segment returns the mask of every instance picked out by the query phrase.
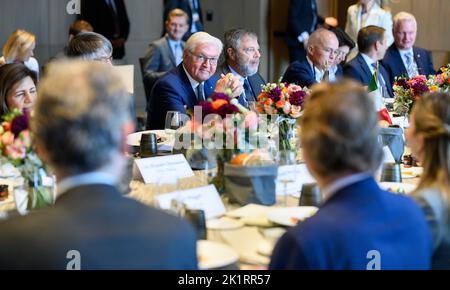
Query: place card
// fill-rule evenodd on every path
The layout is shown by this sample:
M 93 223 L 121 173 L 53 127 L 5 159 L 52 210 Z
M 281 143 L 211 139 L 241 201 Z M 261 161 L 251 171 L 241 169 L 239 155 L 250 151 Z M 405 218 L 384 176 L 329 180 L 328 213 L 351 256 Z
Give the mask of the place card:
M 276 186 L 276 195 L 282 195 L 286 194 L 299 196 L 303 184 L 308 183 L 312 183 L 316 182 L 309 172 L 305 164 L 286 165 L 278 167 L 278 172 Z
M 135 162 L 143 179 L 146 184 L 152 183 L 156 183 L 160 180 L 165 179 L 166 181 L 168 177 L 176 179 L 184 178 L 193 177 L 194 173 L 191 168 L 184 155 L 180 154 L 175 155 L 170 155 L 139 159 L 136 159 Z
M 171 208 L 171 204 L 174 199 L 183 204 L 189 209 L 204 210 L 206 219 L 210 219 L 224 215 L 226 211 L 225 207 L 214 185 L 208 185 L 208 186 L 191 189 L 187 190 L 179 191 L 174 192 L 155 196 L 155 200 L 160 208 L 168 210 Z

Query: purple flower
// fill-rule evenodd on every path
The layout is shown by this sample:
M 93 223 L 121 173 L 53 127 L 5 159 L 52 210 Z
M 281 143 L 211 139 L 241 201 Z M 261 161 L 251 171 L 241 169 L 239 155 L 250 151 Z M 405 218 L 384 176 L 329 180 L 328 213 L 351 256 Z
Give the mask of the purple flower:
M 223 93 L 214 93 L 211 97 L 212 101 L 217 101 L 215 100 L 222 99 L 228 101 L 230 101 L 230 97 L 227 94 Z
M 26 113 L 24 113 L 24 114 L 17 117 L 12 121 L 11 128 L 12 133 L 17 137 L 21 132 L 29 128 L 29 115 Z
M 400 78 L 395 82 L 395 86 L 396 85 L 400 87 L 402 87 L 406 90 L 408 90 L 410 87 L 408 83 L 406 78 Z
M 429 86 L 428 88 L 427 84 L 421 82 L 417 82 L 412 85 L 412 88 L 414 95 L 422 95 L 427 92 L 429 92 Z
M 223 118 L 225 118 L 227 114 L 235 114 L 240 112 L 238 108 L 234 105 L 230 104 L 224 104 L 218 109 L 216 113 L 220 115 Z
M 289 97 L 289 101 L 291 105 L 300 106 L 302 106 L 304 101 L 305 95 L 306 97 L 306 92 L 302 91 L 298 91 L 291 93 Z
M 269 94 L 269 96 L 275 103 L 279 101 L 281 98 L 282 89 L 278 87 L 277 87 L 273 89 L 272 89 Z

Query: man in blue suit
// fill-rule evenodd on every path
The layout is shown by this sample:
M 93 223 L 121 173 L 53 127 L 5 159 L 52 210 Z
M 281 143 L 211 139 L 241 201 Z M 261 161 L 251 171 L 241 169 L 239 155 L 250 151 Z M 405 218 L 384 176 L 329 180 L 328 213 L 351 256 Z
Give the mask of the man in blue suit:
M 292 62 L 286 71 L 283 77 L 283 82 L 298 84 L 303 87 L 305 86 L 309 87 L 316 83 L 319 83 L 323 81 L 335 81 L 342 73 L 339 65 L 338 70 L 332 70 L 335 65 L 335 60 L 339 46 L 339 42 L 335 34 L 328 30 L 321 28 L 312 33 L 308 40 L 307 51 L 307 56 L 305 60 Z
M 383 97 L 393 98 L 393 91 L 390 80 L 389 75 L 383 66 L 379 63 L 383 58 L 386 52 L 386 37 L 384 28 L 372 25 L 363 28 L 359 31 L 357 39 L 359 52 L 357 56 L 344 66 L 344 75 L 357 81 L 366 86 L 369 85 L 373 75 L 378 66 L 378 86 L 382 88 Z
M 265 81 L 261 75 L 258 72 L 261 54 L 257 35 L 253 32 L 243 29 L 232 29 L 225 32 L 224 39 L 224 43 L 225 49 L 224 53 L 225 59 L 224 63 L 218 68 L 216 74 L 218 77 L 230 73 L 242 80 L 244 84 L 244 92 L 238 99 L 240 104 L 249 109 L 249 102 L 256 102 L 257 98 L 261 92 L 262 88 L 262 85 L 265 85 Z
M 414 46 L 417 33 L 417 23 L 415 18 L 412 14 L 405 12 L 401 12 L 395 15 L 393 27 L 394 33 L 394 38 L 395 42 L 388 49 L 382 63 L 386 69 L 390 77 L 391 85 L 395 82 L 395 77 L 406 77 L 411 78 L 418 75 L 431 75 L 435 73 L 430 52 L 429 52 L 424 49 Z
M 109 66 L 102 62 L 77 62 L 49 64 L 45 78 L 41 82 L 40 98 L 36 105 L 33 118 L 34 124 L 34 135 L 39 152 L 45 163 L 51 165 L 58 180 L 57 188 L 58 192 L 56 204 L 28 215 L 14 218 L 0 224 L 0 269 L 163 269 L 197 269 L 196 246 L 196 234 L 188 222 L 124 196 L 117 187 L 126 166 L 126 136 L 133 131 L 134 127 L 127 108 L 130 98 L 119 76 L 112 72 Z
M 164 129 L 166 115 L 168 111 L 176 111 L 187 115 L 187 109 L 192 110 L 198 103 L 207 99 L 214 91 L 219 92 L 224 92 L 226 88 L 231 88 L 233 92 L 233 96 L 239 96 L 243 90 L 243 83 L 231 74 L 229 74 L 220 79 L 214 76 L 217 68 L 217 63 L 223 46 L 221 41 L 205 32 L 198 32 L 189 38 L 184 49 L 183 56 L 183 62 L 178 66 L 157 81 L 152 91 L 147 109 L 147 129 Z
M 317 181 L 322 193 L 322 202 L 317 214 L 289 229 L 277 242 L 271 258 L 270 269 L 331 269 L 335 270 L 350 269 L 429 269 L 432 252 L 432 242 L 431 233 L 420 207 L 409 197 L 384 191 L 378 185 L 374 178 L 374 173 L 379 166 L 382 159 L 382 149 L 378 139 L 378 116 L 373 108 L 373 104 L 365 89 L 353 81 L 345 81 L 338 84 L 327 83 L 319 85 L 308 100 L 302 117 L 301 136 L 304 158 L 308 169 Z

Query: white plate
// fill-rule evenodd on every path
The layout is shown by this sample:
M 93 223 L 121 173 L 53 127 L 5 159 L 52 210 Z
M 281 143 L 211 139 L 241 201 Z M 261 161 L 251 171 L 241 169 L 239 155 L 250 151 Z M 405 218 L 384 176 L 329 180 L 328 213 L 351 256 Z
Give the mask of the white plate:
M 298 221 L 302 221 L 312 216 L 317 212 L 318 208 L 310 206 L 302 206 L 298 207 L 277 208 L 272 210 L 268 212 L 267 217 L 272 222 L 282 225 L 291 227 L 297 225 Z
M 207 229 L 214 230 L 231 230 L 240 228 L 244 226 L 244 224 L 242 221 L 225 217 L 222 217 L 224 218 L 208 220 L 206 223 Z
M 416 185 L 407 183 L 384 182 L 383 182 L 381 182 L 380 185 L 381 188 L 385 190 L 390 191 L 394 193 L 403 193 L 408 194 L 412 192 L 416 189 Z
M 402 179 L 411 179 L 420 177 L 423 173 L 423 167 L 412 167 L 406 168 L 402 166 L 401 169 Z
M 208 269 L 213 269 L 227 266 L 234 263 L 238 261 L 240 255 L 230 247 L 224 244 L 219 243 L 205 240 L 198 240 L 197 243 L 197 251 L 198 263 L 199 269 L 203 270 Z
M 127 136 L 127 144 L 131 146 L 140 146 L 141 135 L 145 133 L 155 133 L 157 136 L 157 138 L 162 137 L 160 138 L 165 138 L 165 140 L 167 140 L 167 137 L 164 130 L 150 130 L 146 131 L 142 131 L 134 133 L 131 134 Z M 164 140 L 164 142 L 157 143 L 160 144 L 161 144 L 165 142 Z

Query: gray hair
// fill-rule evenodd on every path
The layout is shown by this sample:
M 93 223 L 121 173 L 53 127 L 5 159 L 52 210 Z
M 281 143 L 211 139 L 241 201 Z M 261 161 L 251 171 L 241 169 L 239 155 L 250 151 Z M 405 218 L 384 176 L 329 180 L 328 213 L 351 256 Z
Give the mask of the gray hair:
M 46 151 L 50 165 L 62 172 L 69 174 L 77 174 L 96 170 L 110 163 L 119 152 L 122 141 L 122 127 L 131 120 L 127 109 L 131 100 L 121 79 L 107 64 L 100 62 L 70 61 L 50 63 L 46 75 L 42 80 L 39 86 L 39 94 L 32 122 L 32 128 L 37 144 Z
M 238 28 L 236 29 L 232 29 L 225 32 L 224 37 L 224 50 L 225 50 L 224 54 L 226 59 L 230 58 L 229 57 L 227 51 L 231 47 L 234 51 L 238 51 L 240 47 L 241 39 L 246 36 L 249 37 L 253 38 L 257 38 L 257 34 L 253 32 L 245 29 Z
M 205 32 L 198 32 L 194 34 L 187 40 L 185 47 L 185 51 L 189 51 L 189 52 L 193 53 L 199 45 L 204 44 L 209 44 L 217 46 L 219 53 L 221 53 L 223 48 L 223 44 L 222 44 L 221 40 Z
M 67 49 L 67 56 L 75 58 L 77 57 L 84 60 L 99 60 L 103 58 L 107 58 L 111 56 L 113 49 L 110 41 L 100 34 L 93 32 L 83 32 L 73 37 L 73 38 L 70 42 Z
M 393 25 L 394 29 L 396 29 L 397 25 L 402 22 L 405 21 L 412 21 L 417 27 L 417 22 L 415 17 L 413 14 L 406 12 L 403 11 L 398 13 L 393 17 Z
M 321 84 L 315 87 L 309 99 L 306 103 L 301 122 L 301 137 L 304 154 L 313 165 L 318 175 L 325 177 L 343 173 L 374 172 L 378 167 L 382 159 L 382 147 L 378 140 L 379 131 L 378 124 L 378 117 L 372 101 L 363 87 L 352 81 L 344 81 L 336 84 Z

